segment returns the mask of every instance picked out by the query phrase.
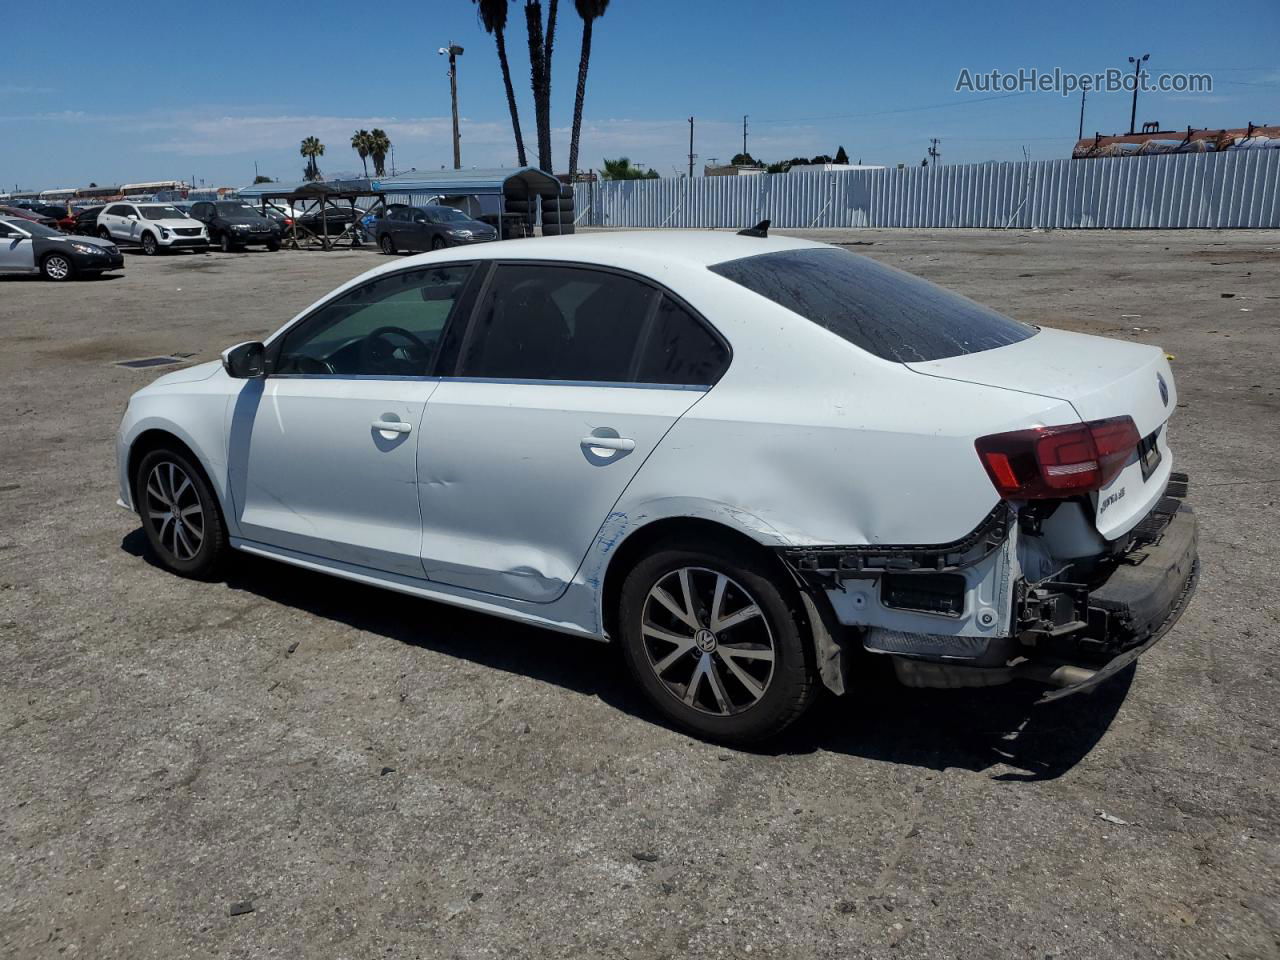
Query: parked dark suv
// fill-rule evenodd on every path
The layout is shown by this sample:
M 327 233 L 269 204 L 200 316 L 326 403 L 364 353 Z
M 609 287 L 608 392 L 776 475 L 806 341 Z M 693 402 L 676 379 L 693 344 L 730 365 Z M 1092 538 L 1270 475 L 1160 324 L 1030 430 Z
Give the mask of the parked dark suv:
M 265 216 L 256 208 L 241 201 L 204 201 L 193 204 L 189 215 L 206 225 L 211 243 L 218 245 L 224 253 L 253 244 L 261 244 L 273 251 L 280 250 L 283 230 L 278 222 Z

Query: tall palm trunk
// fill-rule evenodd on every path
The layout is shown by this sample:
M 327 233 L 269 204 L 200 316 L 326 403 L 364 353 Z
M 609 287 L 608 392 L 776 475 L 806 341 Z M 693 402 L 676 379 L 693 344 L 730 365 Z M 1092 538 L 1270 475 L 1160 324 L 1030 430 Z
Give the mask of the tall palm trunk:
M 550 137 L 550 101 L 549 68 L 546 58 L 546 51 L 541 14 L 541 0 L 527 0 L 525 10 L 529 47 L 531 71 L 531 83 L 534 100 L 536 129 L 538 142 L 538 167 L 550 173 L 552 168 Z
M 571 178 L 577 171 L 577 165 L 582 118 L 590 56 L 593 26 L 593 19 L 584 19 L 580 58 L 570 144 L 569 161 L 569 173 Z
M 515 97 L 505 45 L 504 31 L 495 31 L 495 40 L 513 127 L 518 163 L 521 168 L 527 166 L 527 158 L 519 118 L 517 102 Z

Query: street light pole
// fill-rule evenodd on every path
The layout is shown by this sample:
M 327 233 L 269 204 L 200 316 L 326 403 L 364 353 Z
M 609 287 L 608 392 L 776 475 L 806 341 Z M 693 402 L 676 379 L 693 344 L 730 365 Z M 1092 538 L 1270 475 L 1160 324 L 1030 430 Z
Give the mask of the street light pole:
M 450 41 L 449 45 L 438 49 L 439 55 L 447 55 L 449 59 L 449 74 L 451 94 L 452 114 L 453 149 L 453 169 L 460 169 L 460 138 L 457 93 L 456 64 L 456 58 L 464 53 L 464 48 Z
M 1142 64 L 1146 62 L 1149 58 L 1149 54 L 1144 54 L 1139 58 L 1129 57 L 1129 62 L 1135 65 L 1134 83 L 1131 112 L 1131 119 L 1129 132 L 1130 136 L 1135 134 L 1136 116 L 1136 107 L 1138 92 L 1139 80 Z
M 1081 94 L 1081 100 L 1079 124 L 1078 141 L 1083 139 L 1083 123 L 1085 111 L 1085 106 L 1086 90 L 1082 89 Z

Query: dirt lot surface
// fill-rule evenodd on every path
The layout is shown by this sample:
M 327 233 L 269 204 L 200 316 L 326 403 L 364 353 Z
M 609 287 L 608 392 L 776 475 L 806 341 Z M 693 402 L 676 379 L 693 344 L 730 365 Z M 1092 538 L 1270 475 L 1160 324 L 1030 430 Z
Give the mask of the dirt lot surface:
M 865 682 L 853 697 L 825 702 L 771 751 L 740 752 L 702 743 L 662 726 L 628 685 L 610 649 L 244 557 L 224 584 L 193 583 L 164 573 L 143 559 L 137 519 L 117 508 L 113 437 L 128 395 L 166 369 L 130 371 L 114 361 L 178 351 L 204 361 L 232 342 L 264 334 L 332 287 L 384 259 L 367 252 L 130 256 L 122 278 L 63 285 L 15 279 L 0 282 L 0 957 L 25 958 L 808 957 L 1127 958 L 1280 956 L 1280 599 L 1276 545 L 1280 540 L 1280 233 L 822 231 L 815 235 L 927 276 L 1030 321 L 1163 345 L 1173 355 L 1181 396 L 1172 441 L 1201 519 L 1203 585 L 1182 623 L 1131 672 L 1093 696 L 1033 709 L 1034 689 L 922 693 Z

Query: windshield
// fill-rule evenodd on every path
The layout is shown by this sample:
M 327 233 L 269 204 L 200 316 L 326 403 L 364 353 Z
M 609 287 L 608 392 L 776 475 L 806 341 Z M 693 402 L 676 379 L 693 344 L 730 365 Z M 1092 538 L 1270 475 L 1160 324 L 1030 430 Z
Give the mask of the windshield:
M 157 221 L 175 219 L 187 219 L 187 214 L 173 206 L 166 205 L 164 206 L 142 206 L 138 208 L 145 219 L 153 221 Z
M 230 202 L 220 202 L 215 204 L 219 214 L 223 216 L 239 217 L 260 218 L 262 215 L 258 209 L 247 204 Z
M 17 220 L 10 220 L 6 222 L 11 226 L 15 227 L 34 237 L 61 237 L 65 235 L 58 230 L 42 224 L 37 223 L 33 221 Z
M 440 206 L 442 207 L 431 207 L 426 210 L 428 217 L 431 222 L 441 223 L 452 222 L 465 222 L 471 219 L 461 212 L 453 208 Z
M 839 249 L 804 249 L 755 256 L 716 264 L 709 269 L 771 300 L 880 358 L 904 363 L 940 359 L 992 349 L 1024 340 L 1036 334 L 1036 329 L 918 277 L 855 254 Z

